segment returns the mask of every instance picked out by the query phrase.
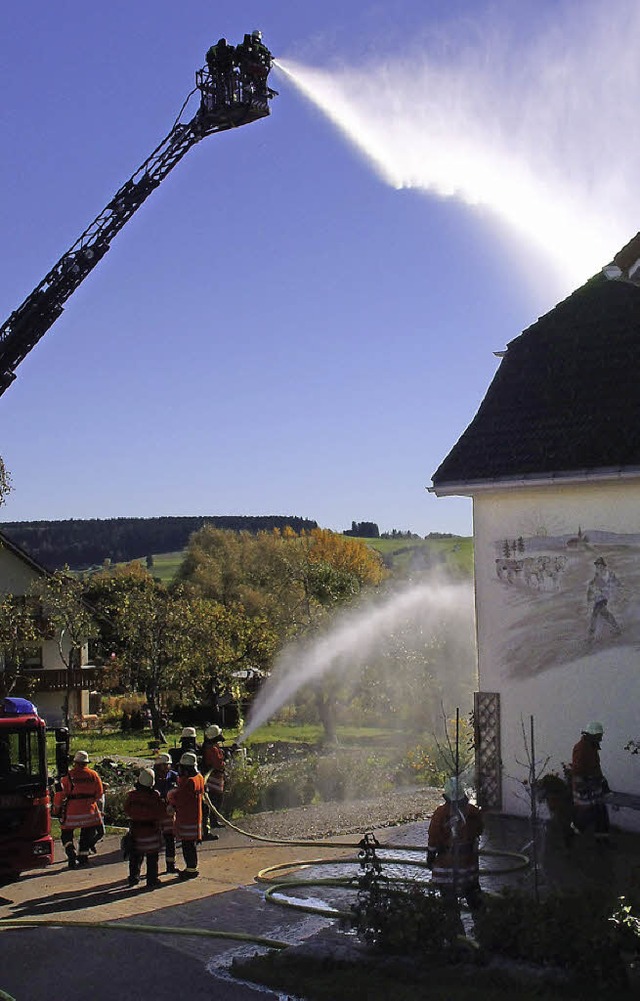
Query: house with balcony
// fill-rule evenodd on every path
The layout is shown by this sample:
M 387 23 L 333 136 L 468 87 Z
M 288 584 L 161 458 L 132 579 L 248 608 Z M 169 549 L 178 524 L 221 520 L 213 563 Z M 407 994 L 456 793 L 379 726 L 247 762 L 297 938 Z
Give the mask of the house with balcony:
M 509 343 L 477 414 L 432 477 L 436 496 L 469 496 L 473 502 L 478 680 L 475 709 L 478 795 L 483 806 L 521 815 L 530 809 L 524 786 L 533 733 L 537 766 L 561 774 L 584 727 L 592 719 L 604 723 L 601 765 L 614 792 L 612 821 L 622 828 L 640 830 L 637 793 L 640 785 L 640 760 L 625 747 L 640 736 L 640 411 L 640 233 L 605 268 Z
M 10 671 L 17 679 L 11 695 L 27 697 L 37 705 L 40 714 L 51 727 L 61 725 L 64 718 L 64 701 L 69 695 L 69 715 L 81 719 L 89 715 L 89 693 L 98 679 L 101 669 L 88 664 L 88 645 L 71 652 L 69 640 L 63 635 L 52 633 L 34 646 L 30 655 L 21 664 L 8 664 L 6 651 L 0 650 L 0 672 Z M 10 595 L 17 599 L 29 600 L 30 589 L 36 579 L 48 576 L 49 572 L 0 532 L 0 599 Z

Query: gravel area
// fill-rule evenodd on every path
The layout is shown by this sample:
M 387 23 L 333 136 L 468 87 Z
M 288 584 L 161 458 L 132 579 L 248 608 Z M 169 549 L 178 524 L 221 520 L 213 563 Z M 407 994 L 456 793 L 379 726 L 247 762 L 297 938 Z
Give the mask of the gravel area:
M 363 834 L 368 831 L 421 820 L 428 818 L 442 801 L 441 791 L 429 787 L 419 790 L 391 792 L 379 797 L 347 802 L 328 802 L 247 816 L 236 822 L 240 828 L 265 837 L 307 839 L 325 838 L 342 834 Z

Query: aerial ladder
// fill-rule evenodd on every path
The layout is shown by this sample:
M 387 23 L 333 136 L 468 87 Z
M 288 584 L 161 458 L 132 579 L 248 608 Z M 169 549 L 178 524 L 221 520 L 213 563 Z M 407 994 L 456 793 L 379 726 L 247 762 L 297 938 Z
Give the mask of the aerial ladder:
M 196 86 L 187 97 L 170 132 L 143 163 L 119 189 L 105 207 L 0 328 L 0 396 L 16 378 L 15 369 L 60 316 L 68 299 L 109 250 L 112 240 L 155 189 L 190 149 L 204 137 L 229 130 L 267 117 L 270 113 L 269 102 L 278 93 L 267 86 L 267 77 L 273 61 L 271 54 L 263 43 L 259 31 L 246 36 L 241 46 L 225 48 L 225 60 L 216 64 L 215 45 L 207 52 L 207 65 L 196 72 Z M 193 118 L 186 123 L 181 120 L 190 98 L 199 91 L 199 106 Z

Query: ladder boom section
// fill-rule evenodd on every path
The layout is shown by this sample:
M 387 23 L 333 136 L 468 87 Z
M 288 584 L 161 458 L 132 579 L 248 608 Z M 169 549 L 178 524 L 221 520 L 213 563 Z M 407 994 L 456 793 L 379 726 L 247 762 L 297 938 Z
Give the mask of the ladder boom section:
M 263 86 L 258 90 L 237 72 L 229 75 L 228 85 L 223 88 L 207 68 L 196 72 L 196 89 L 200 94 L 200 106 L 191 121 L 184 123 L 178 119 L 169 133 L 144 162 L 118 190 L 105 207 L 0 328 L 0 396 L 15 380 L 15 369 L 60 316 L 68 299 L 109 250 L 112 240 L 155 189 L 190 149 L 205 136 L 235 128 L 270 115 L 268 101 L 277 93 Z

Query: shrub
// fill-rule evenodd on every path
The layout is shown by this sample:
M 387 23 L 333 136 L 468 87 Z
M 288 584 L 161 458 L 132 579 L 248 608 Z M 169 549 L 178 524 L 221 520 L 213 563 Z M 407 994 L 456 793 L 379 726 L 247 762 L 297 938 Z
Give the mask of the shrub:
M 434 753 L 431 748 L 421 743 L 407 750 L 395 769 L 395 780 L 399 785 L 418 783 L 437 787 L 441 787 L 452 770 L 443 764 L 438 753 Z
M 234 815 L 243 815 L 257 812 L 261 807 L 262 797 L 267 784 L 267 777 L 261 765 L 247 763 L 240 766 L 235 766 L 229 771 L 225 786 L 223 813 L 231 819 Z
M 537 902 L 521 890 L 507 889 L 495 897 L 487 896 L 483 910 L 474 921 L 478 943 L 487 951 L 538 964 L 556 966 L 587 982 L 616 985 L 625 984 L 626 977 L 622 953 L 629 948 L 629 930 L 611 921 L 616 901 L 609 894 L 598 889 L 571 893 L 554 892 Z
M 383 952 L 395 954 L 419 954 L 421 958 L 441 962 L 449 962 L 460 958 L 460 937 L 463 930 L 457 912 L 443 902 L 437 891 L 427 886 L 415 885 L 405 890 L 386 885 L 383 878 L 370 880 L 368 887 L 359 892 L 357 902 L 352 908 L 352 917 L 343 920 L 343 924 L 353 928 L 359 937 Z
M 128 825 L 128 819 L 124 811 L 124 803 L 127 793 L 134 787 L 139 771 L 137 767 L 125 764 L 106 758 L 93 766 L 100 776 L 103 782 L 105 790 L 105 823 L 114 826 L 124 826 Z

